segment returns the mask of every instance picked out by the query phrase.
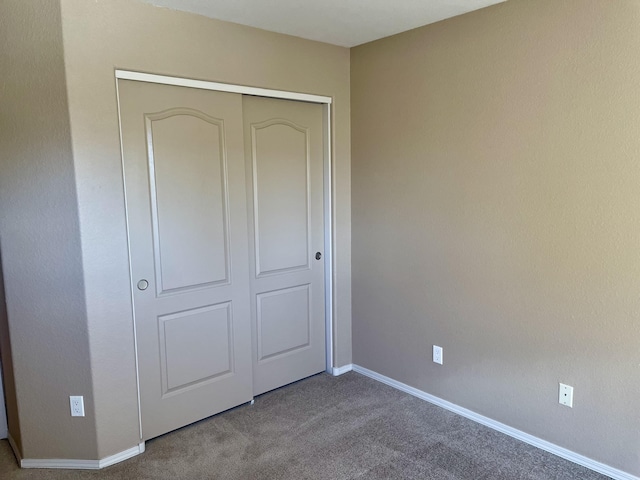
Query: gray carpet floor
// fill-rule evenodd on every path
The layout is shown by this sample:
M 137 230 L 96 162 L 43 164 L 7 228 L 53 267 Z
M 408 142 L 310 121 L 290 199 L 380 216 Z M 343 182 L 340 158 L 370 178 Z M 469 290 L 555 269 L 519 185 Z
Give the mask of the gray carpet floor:
M 358 374 L 353 372 L 337 377 L 321 374 L 258 397 L 254 406 L 244 405 L 148 442 L 144 454 L 100 471 L 19 470 L 7 441 L 0 441 L 0 480 L 100 479 L 219 479 L 223 480 L 284 479 L 340 479 L 503 480 L 510 479 L 537 480 L 558 479 L 601 480 L 607 478 Z

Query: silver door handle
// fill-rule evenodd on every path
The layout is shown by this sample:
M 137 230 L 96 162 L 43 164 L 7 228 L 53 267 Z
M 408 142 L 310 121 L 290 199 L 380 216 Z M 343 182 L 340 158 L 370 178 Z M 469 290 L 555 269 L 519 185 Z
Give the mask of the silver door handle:
M 137 288 L 142 291 L 146 290 L 148 288 L 149 284 L 149 282 L 145 279 L 140 279 L 137 284 Z

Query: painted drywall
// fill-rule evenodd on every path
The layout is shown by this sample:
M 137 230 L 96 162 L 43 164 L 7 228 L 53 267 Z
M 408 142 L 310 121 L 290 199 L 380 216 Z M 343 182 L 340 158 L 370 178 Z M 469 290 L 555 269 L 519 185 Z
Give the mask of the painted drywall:
M 0 7 L 0 238 L 7 315 L 0 315 L 0 330 L 10 434 L 25 458 L 97 458 L 88 336 L 87 335 L 79 228 L 66 92 L 60 10 L 59 2 L 45 1 L 2 0 Z M 72 419 L 69 414 L 69 398 L 72 394 L 84 396 L 88 417 Z
M 129 286 L 124 201 L 114 74 L 115 68 L 332 96 L 334 105 L 335 253 L 336 324 L 337 366 L 351 363 L 350 230 L 350 143 L 349 50 L 342 48 L 209 19 L 201 16 L 169 10 L 130 0 L 62 0 L 62 19 L 69 106 L 79 209 L 85 282 L 99 456 L 104 457 L 136 445 L 139 437 L 135 379 L 133 327 Z
M 640 3 L 634 0 L 514 0 L 352 49 L 353 362 L 616 468 L 640 475 L 640 384 L 637 380 L 640 366 L 640 254 L 640 133 L 640 28 Z M 558 405 L 558 382 L 575 386 L 574 408 Z M 444 366 L 431 363 L 431 344 L 444 346 Z

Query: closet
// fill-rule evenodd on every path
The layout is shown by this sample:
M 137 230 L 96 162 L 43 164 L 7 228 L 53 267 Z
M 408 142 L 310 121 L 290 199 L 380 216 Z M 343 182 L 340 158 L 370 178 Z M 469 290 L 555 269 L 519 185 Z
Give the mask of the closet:
M 143 441 L 252 400 L 254 396 L 325 370 L 325 296 L 323 164 L 324 158 L 323 106 L 319 104 L 120 79 L 118 89 L 140 399 Z

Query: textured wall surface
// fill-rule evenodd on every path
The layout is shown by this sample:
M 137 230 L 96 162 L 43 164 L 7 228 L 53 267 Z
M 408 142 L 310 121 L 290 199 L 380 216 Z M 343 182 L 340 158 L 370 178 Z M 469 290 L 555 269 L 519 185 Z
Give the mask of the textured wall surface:
M 70 116 L 78 194 L 91 354 L 94 382 L 99 453 L 101 458 L 138 444 L 138 425 L 134 362 L 132 313 L 130 298 L 122 176 L 114 72 L 117 68 L 332 96 L 334 100 L 334 145 L 336 225 L 336 316 L 337 366 L 351 363 L 350 192 L 350 145 L 349 50 L 169 10 L 129 0 L 62 0 L 62 17 Z
M 515 0 L 352 49 L 353 362 L 634 475 L 640 474 L 640 385 L 638 378 L 640 363 L 640 160 L 640 2 L 629 0 Z M 558 381 L 575 386 L 574 409 L 558 405 Z M 435 365 L 430 358 L 432 344 L 444 346 L 444 366 Z
M 8 329 L 0 314 L 3 362 L 10 374 L 4 376 L 7 389 L 10 433 L 26 458 L 97 458 L 89 349 L 85 311 L 80 238 L 65 82 L 60 7 L 56 1 L 3 0 L 0 5 L 0 239 L 8 318 Z M 71 419 L 69 412 L 69 395 L 84 395 L 87 417 Z

